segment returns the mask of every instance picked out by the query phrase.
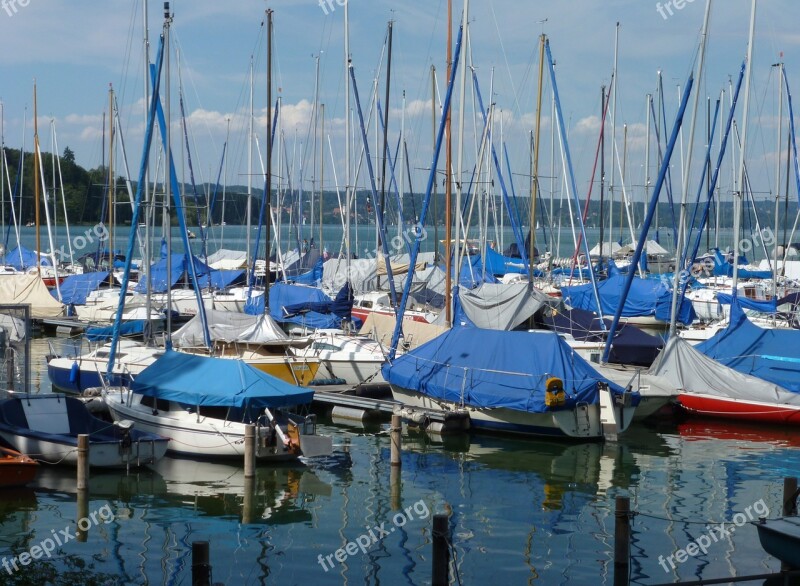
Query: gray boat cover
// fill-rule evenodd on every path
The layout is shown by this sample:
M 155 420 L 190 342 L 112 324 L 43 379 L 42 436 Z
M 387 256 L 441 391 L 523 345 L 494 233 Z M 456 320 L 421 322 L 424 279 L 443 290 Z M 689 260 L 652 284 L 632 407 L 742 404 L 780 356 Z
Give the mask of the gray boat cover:
M 235 312 L 216 310 L 206 310 L 210 336 L 213 341 L 235 342 L 257 344 L 266 344 L 279 341 L 285 341 L 289 338 L 285 333 L 267 313 L 256 316 Z M 182 348 L 199 347 L 205 345 L 201 318 L 198 314 L 189 321 L 172 335 L 172 340 L 175 347 Z
M 483 329 L 500 330 L 512 330 L 526 321 L 544 306 L 559 303 L 525 281 L 507 284 L 485 283 L 474 289 L 459 288 L 459 297 L 461 308 L 468 319 L 476 326 Z
M 701 353 L 680 337 L 676 336 L 669 340 L 648 373 L 661 376 L 683 392 L 717 396 L 723 398 L 763 402 L 775 404 L 800 405 L 800 394 L 791 392 L 773 383 L 734 370 L 721 364 Z

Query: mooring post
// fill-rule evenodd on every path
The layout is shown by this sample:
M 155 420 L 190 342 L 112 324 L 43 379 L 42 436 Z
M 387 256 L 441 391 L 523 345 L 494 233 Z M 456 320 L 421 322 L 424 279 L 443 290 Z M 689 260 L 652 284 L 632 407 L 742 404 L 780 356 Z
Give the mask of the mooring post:
M 78 435 L 77 448 L 77 490 L 83 490 L 88 489 L 89 473 L 89 452 L 90 448 L 89 441 L 89 435 L 85 434 Z
M 84 543 L 88 540 L 89 518 L 89 492 L 87 488 L 77 490 L 77 498 L 76 531 L 75 535 L 78 542 Z
M 432 543 L 432 586 L 447 586 L 449 582 L 449 516 L 446 514 L 435 514 L 433 518 Z
M 255 477 L 245 477 L 244 482 L 244 493 L 243 502 L 242 523 L 244 524 L 251 524 L 252 522 L 254 505 L 255 481 Z
M 629 586 L 630 537 L 630 498 L 618 496 L 615 502 L 615 531 L 614 554 L 614 586 Z
M 782 515 L 784 516 L 792 516 L 797 515 L 798 479 L 795 477 L 784 477 L 784 483 Z M 781 567 L 781 571 L 788 571 L 792 569 L 786 562 L 782 562 Z
M 255 474 L 255 425 L 249 423 L 245 428 L 244 451 L 244 474 L 245 478 L 253 478 Z
M 390 461 L 392 466 L 401 467 L 401 447 L 402 449 L 401 441 L 402 423 L 401 416 L 393 413 L 391 421 L 391 431 L 390 435 L 391 439 L 391 454 Z
M 209 541 L 198 541 L 192 543 L 192 586 L 211 586 L 211 571 L 209 549 Z
M 391 506 L 392 510 L 397 511 L 401 510 L 402 503 L 401 502 L 401 487 L 400 483 L 401 475 L 401 470 L 400 466 L 390 466 L 390 492 Z

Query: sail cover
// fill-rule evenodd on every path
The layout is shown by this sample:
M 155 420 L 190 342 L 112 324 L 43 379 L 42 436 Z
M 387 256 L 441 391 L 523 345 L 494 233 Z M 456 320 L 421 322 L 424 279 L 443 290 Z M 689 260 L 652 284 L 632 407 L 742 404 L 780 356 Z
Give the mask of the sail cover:
M 512 330 L 530 318 L 545 305 L 550 303 L 549 297 L 526 282 L 519 282 L 508 284 L 485 283 L 475 289 L 469 290 L 460 288 L 458 293 L 462 309 L 470 321 L 476 326 L 481 328 L 499 330 Z
M 716 361 L 739 372 L 772 382 L 795 393 L 800 393 L 800 330 L 779 328 L 771 329 L 761 328 L 751 322 L 735 302 L 731 307 L 730 323 L 726 329 L 719 332 L 712 338 L 696 346 L 696 350 Z
M 265 373 L 239 359 L 228 359 L 194 355 L 168 350 L 164 355 L 142 371 L 132 383 L 132 392 L 194 406 L 207 406 L 249 408 L 278 408 L 309 403 L 313 397 L 313 390 L 289 384 Z
M 671 316 L 672 290 L 663 280 L 634 278 L 623 308 L 622 317 L 652 316 L 667 323 Z M 613 316 L 621 302 L 627 275 L 614 275 L 597 284 L 603 314 Z M 566 286 L 561 289 L 564 302 L 574 308 L 583 309 L 598 313 L 595 297 L 591 284 L 575 286 Z M 695 314 L 691 302 L 683 297 L 680 302 L 677 320 L 687 326 L 695 320 Z
M 288 337 L 269 315 L 264 314 L 256 315 L 216 310 L 206 310 L 209 333 L 212 341 L 235 342 L 261 344 L 279 341 L 286 341 Z M 172 335 L 173 344 L 177 347 L 189 348 L 205 346 L 204 330 L 200 314 L 196 315 Z
M 569 405 L 578 402 L 597 403 L 599 399 L 599 382 L 606 382 L 615 393 L 623 393 L 622 387 L 603 378 L 583 359 L 579 356 L 555 333 L 543 331 L 528 332 L 487 330 L 468 326 L 454 328 L 433 340 L 403 355 L 382 367 L 383 376 L 391 385 L 419 392 L 434 398 L 481 408 L 504 408 L 539 413 L 548 411 L 545 402 L 545 383 L 551 377 L 558 377 L 563 381 Z

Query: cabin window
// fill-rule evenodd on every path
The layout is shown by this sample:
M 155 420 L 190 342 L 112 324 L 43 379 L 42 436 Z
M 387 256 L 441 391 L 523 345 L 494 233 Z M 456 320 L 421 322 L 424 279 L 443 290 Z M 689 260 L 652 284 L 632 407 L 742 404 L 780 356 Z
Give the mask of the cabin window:
M 143 396 L 141 400 L 141 405 L 148 407 L 157 411 L 170 411 L 170 402 L 166 400 L 162 399 L 158 399 L 154 397 L 148 396 Z
M 373 304 L 372 301 L 364 300 L 360 302 L 360 306 L 366 308 L 372 308 Z

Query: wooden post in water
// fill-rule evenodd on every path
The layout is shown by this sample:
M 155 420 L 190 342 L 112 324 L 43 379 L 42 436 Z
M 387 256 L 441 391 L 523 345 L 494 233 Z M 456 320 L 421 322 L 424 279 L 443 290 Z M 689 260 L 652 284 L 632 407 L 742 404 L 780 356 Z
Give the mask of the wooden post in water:
M 245 428 L 244 451 L 244 474 L 245 478 L 253 478 L 255 474 L 255 425 L 249 423 Z
M 198 541 L 192 543 L 192 586 L 211 586 L 211 571 L 209 549 L 209 541 Z
M 393 413 L 391 421 L 391 459 L 390 457 L 391 466 L 396 467 L 401 467 L 401 439 L 402 425 L 401 416 Z
M 630 538 L 630 498 L 618 496 L 615 503 L 615 528 L 614 551 L 614 586 L 628 586 L 629 582 Z
M 447 586 L 449 583 L 449 516 L 445 514 L 435 514 L 433 518 L 432 543 L 432 586 Z
M 88 489 L 89 471 L 89 435 L 85 434 L 78 435 L 77 449 L 78 453 L 77 462 L 77 490 L 84 490 Z
M 244 480 L 244 494 L 243 501 L 242 524 L 251 524 L 252 522 L 255 491 L 255 478 L 246 476 Z
M 397 511 L 401 510 L 402 503 L 401 500 L 401 488 L 400 483 L 401 473 L 401 469 L 399 465 L 392 465 L 390 468 L 390 492 L 391 506 L 392 510 Z
M 88 539 L 89 517 L 89 493 L 88 489 L 79 489 L 77 492 L 77 507 L 76 522 L 77 526 L 76 533 L 76 541 L 85 543 Z
M 798 479 L 795 477 L 786 477 L 784 480 L 784 485 L 782 515 L 784 516 L 790 516 L 797 515 Z M 787 563 L 782 562 L 781 567 L 781 571 L 788 571 L 792 569 Z

